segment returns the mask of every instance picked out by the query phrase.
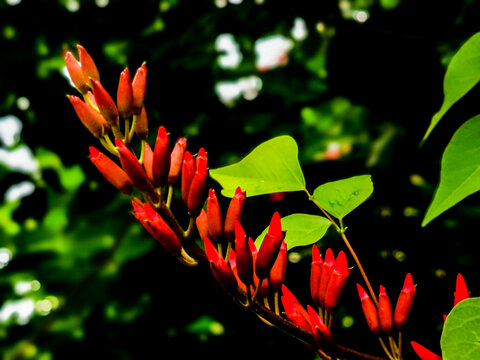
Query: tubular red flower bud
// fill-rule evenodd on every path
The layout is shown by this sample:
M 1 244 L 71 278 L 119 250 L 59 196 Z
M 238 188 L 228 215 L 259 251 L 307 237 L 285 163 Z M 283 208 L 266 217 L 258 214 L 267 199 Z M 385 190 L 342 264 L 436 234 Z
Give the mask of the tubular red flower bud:
M 255 287 L 261 286 L 260 287 L 259 294 L 264 297 L 268 296 L 269 290 L 269 286 L 268 281 L 262 281 L 260 285 L 260 280 L 256 274 L 255 269 L 255 265 L 258 252 L 255 244 L 252 238 L 248 238 L 248 246 L 251 252 L 253 261 L 254 267 L 253 279 Z
M 317 312 L 309 305 L 307 305 L 307 310 L 309 317 L 312 329 L 313 334 L 317 345 L 321 346 L 329 343 L 333 343 L 334 341 L 330 331 L 324 323 Z
M 228 262 L 233 273 L 237 281 L 238 286 L 245 294 L 247 291 L 247 287 L 241 280 L 238 275 L 237 267 L 236 252 L 232 249 L 230 249 Z
M 225 238 L 229 241 L 233 239 L 235 235 L 234 230 L 234 225 L 236 220 L 240 220 L 243 210 L 244 203 L 246 198 L 246 193 L 241 191 L 240 186 L 236 190 L 234 195 L 231 200 L 225 217 L 224 228 L 224 234 Z
M 335 264 L 331 273 L 329 282 L 328 283 L 325 295 L 325 308 L 328 313 L 332 313 L 336 307 L 342 294 L 348 277 L 350 273 L 350 269 L 348 268 L 346 256 L 344 252 L 340 251 L 335 262 Z
M 319 285 L 321 277 L 323 266 L 323 260 L 317 246 L 314 244 L 312 247 L 312 258 L 310 278 L 310 286 L 311 296 L 314 302 L 319 305 L 318 299 L 318 295 Z
M 98 80 L 92 78 L 91 80 L 93 92 L 95 99 L 97 105 L 101 113 L 105 118 L 109 124 L 113 126 L 113 125 L 118 126 L 119 118 L 118 111 L 114 102 L 111 97 Z
M 196 171 L 195 159 L 189 151 L 185 151 L 183 159 L 182 168 L 182 182 L 181 184 L 182 198 L 185 203 L 187 203 L 189 190 L 190 190 L 190 186 Z
M 237 269 L 238 275 L 242 282 L 247 286 L 253 283 L 253 259 L 252 255 L 245 232 L 241 225 L 238 219 L 235 223 L 235 245 Z M 208 209 L 207 214 L 208 216 Z
M 174 184 L 180 175 L 185 151 L 186 150 L 187 140 L 186 138 L 179 138 L 176 142 L 174 147 L 171 153 L 170 160 L 170 168 L 167 181 L 167 184 L 172 185 Z
M 188 196 L 186 204 L 190 216 L 195 217 L 197 216 L 203 206 L 206 197 L 207 183 L 208 172 L 207 163 L 208 158 L 205 150 L 201 148 L 196 158 L 196 170 L 190 185 L 190 188 L 188 192 Z
M 134 77 L 132 81 L 133 97 L 132 108 L 134 114 L 139 114 L 144 104 L 145 97 L 146 91 L 146 80 L 147 70 L 145 62 L 138 68 Z
M 392 331 L 393 327 L 393 316 L 391 304 L 388 296 L 387 295 L 384 287 L 380 286 L 379 296 L 378 303 L 378 313 L 379 317 L 380 325 L 385 334 L 390 335 Z
M 119 114 L 125 119 L 129 119 L 132 115 L 133 90 L 131 82 L 129 69 L 125 68 L 120 75 L 118 87 L 117 92 L 117 105 Z
M 133 189 L 133 183 L 125 172 L 113 161 L 108 157 L 98 150 L 91 145 L 89 148 L 90 155 L 90 159 L 95 166 L 104 177 L 109 182 L 115 187 L 123 193 L 128 195 L 132 193 Z
M 173 256 L 180 256 L 182 247 L 179 237 L 176 234 L 158 213 L 147 203 L 142 206 L 138 204 L 134 199 L 132 203 L 134 210 L 134 215 L 150 234 L 156 240 Z
M 196 224 L 199 235 L 201 239 L 208 237 L 208 232 L 207 215 L 206 211 L 202 208 L 199 215 L 196 219 Z
M 207 200 L 207 217 L 208 231 L 209 237 L 213 243 L 217 243 L 221 240 L 223 233 L 223 222 L 221 210 L 218 201 L 217 197 L 213 189 L 209 189 L 209 194 Z
M 89 54 L 85 49 L 85 48 L 80 45 L 77 45 L 77 46 L 79 57 L 80 62 L 82 70 L 87 81 L 91 78 L 99 81 L 99 79 L 100 79 L 98 70 L 93 60 Z
M 406 322 L 410 312 L 412 306 L 413 300 L 414 294 L 415 296 L 416 289 L 413 283 L 412 277 L 410 273 L 408 273 L 405 279 L 404 284 L 396 304 L 394 315 L 394 323 L 397 329 L 402 329 Z
M 143 166 L 148 178 L 152 184 L 154 183 L 153 172 L 153 151 L 150 146 L 147 142 L 145 142 L 144 157 L 143 162 Z
M 142 107 L 140 113 L 136 115 L 136 120 L 134 130 L 138 137 L 143 140 L 147 140 L 149 132 L 148 125 L 148 118 L 147 113 L 145 107 Z
M 283 283 L 286 271 L 287 263 L 287 246 L 285 241 L 283 240 L 281 244 L 279 252 L 276 260 L 270 272 L 269 277 L 269 281 L 270 291 L 276 292 L 280 290 Z
M 71 80 L 80 93 L 85 94 L 89 89 L 89 83 L 88 79 L 84 74 L 81 67 L 80 63 L 78 62 L 70 51 L 65 52 L 65 60 L 66 66 L 70 76 Z
M 285 236 L 285 232 L 281 229 L 281 219 L 279 213 L 275 212 L 272 217 L 268 231 L 258 252 L 255 264 L 255 272 L 260 279 L 264 279 L 267 278 L 276 259 L 282 242 Z
M 75 111 L 77 115 L 83 124 L 95 137 L 100 138 L 109 131 L 110 127 L 104 117 L 93 109 L 86 103 L 76 96 L 67 96 Z
M 422 360 L 442 360 L 442 358 L 418 343 L 414 341 L 411 341 L 410 343 L 413 349 L 416 353 L 421 359 Z
M 301 328 L 305 330 L 310 333 L 312 333 L 312 327 L 310 321 L 310 317 L 305 309 L 298 301 L 291 291 L 284 285 L 282 285 L 282 292 L 281 301 L 285 310 L 285 313 L 288 319 Z
M 465 281 L 461 273 L 460 272 L 457 276 L 456 281 L 456 290 L 454 293 L 454 306 L 455 306 L 461 301 L 470 297 L 468 289 Z
M 380 323 L 376 306 L 362 287 L 357 283 L 357 288 L 362 305 L 362 308 L 369 328 L 376 336 L 380 336 Z
M 123 168 L 132 181 L 135 187 L 137 187 L 140 191 L 144 191 L 149 187 L 151 187 L 151 185 L 144 169 L 134 154 L 127 147 L 122 140 L 117 138 L 115 140 L 115 144 L 118 148 L 120 161 Z
M 165 127 L 161 126 L 158 130 L 154 149 L 152 170 L 155 183 L 156 184 L 161 186 L 165 184 L 168 174 L 170 166 L 170 157 L 171 151 L 169 147 L 169 137 Z
M 331 276 L 335 263 L 335 258 L 332 251 L 329 247 L 326 252 L 324 261 L 322 271 L 318 288 L 318 302 L 321 307 L 325 307 L 325 298 L 328 284 L 330 280 Z
M 213 275 L 217 281 L 225 290 L 229 291 L 233 291 L 237 289 L 237 281 L 231 269 L 227 263 L 223 258 L 218 252 L 210 240 L 205 236 L 204 241 L 205 250 L 208 261 L 209 260 Z

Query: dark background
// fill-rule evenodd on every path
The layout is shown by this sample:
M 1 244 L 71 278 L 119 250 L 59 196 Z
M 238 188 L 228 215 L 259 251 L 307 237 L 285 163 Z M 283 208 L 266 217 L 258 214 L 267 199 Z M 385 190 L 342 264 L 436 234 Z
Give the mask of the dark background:
M 148 68 L 147 108 L 152 140 L 157 127 L 164 124 L 173 138 L 186 135 L 192 153 L 202 146 L 208 150 L 211 169 L 236 161 L 261 142 L 279 134 L 291 134 L 299 143 L 301 163 L 311 192 L 320 183 L 366 173 L 372 174 L 375 189 L 372 198 L 345 219 L 349 237 L 376 289 L 383 283 L 394 305 L 406 273 L 411 272 L 418 289 L 404 341 L 416 340 L 438 353 L 443 314 L 451 311 L 456 274 L 462 272 L 474 296 L 478 291 L 478 252 L 474 251 L 477 240 L 478 198 L 475 194 L 422 229 L 421 222 L 438 182 L 442 151 L 459 125 L 478 112 L 478 92 L 476 88 L 449 111 L 423 146 L 419 145 L 433 114 L 441 107 L 442 81 L 448 61 L 462 43 L 478 30 L 479 2 L 470 1 L 416 1 L 412 0 L 354 1 L 243 1 L 238 4 L 209 1 L 151 0 L 135 1 L 111 0 L 103 7 L 92 1 L 78 1 L 77 11 L 67 10 L 75 1 L 24 0 L 13 6 L 2 0 L 0 4 L 0 116 L 15 115 L 24 124 L 20 141 L 11 149 L 27 144 L 41 164 L 41 175 L 23 174 L 0 163 L 0 194 L 19 181 L 33 181 L 36 191 L 22 199 L 0 204 L 0 248 L 12 252 L 11 262 L 0 270 L 0 314 L 6 314 L 6 304 L 29 298 L 36 306 L 27 323 L 19 324 L 15 315 L 0 320 L 0 352 L 3 359 L 82 359 L 88 357 L 111 359 L 187 359 L 199 355 L 214 359 L 315 358 L 302 345 L 235 306 L 213 280 L 208 269 L 186 269 L 149 238 L 130 215 L 129 199 L 116 193 L 94 169 L 87 157 L 89 145 L 98 145 L 76 117 L 65 95 L 76 93 L 62 74 L 64 51 L 82 43 L 95 60 L 105 88 L 115 95 L 119 72 L 127 65 L 132 72 L 145 60 Z M 379 344 L 367 330 L 354 285 L 361 278 L 354 268 L 336 318 L 334 333 L 340 343 L 381 356 Z M 286 64 L 266 72 L 255 68 L 254 41 L 265 36 L 282 35 L 288 39 L 296 17 L 304 20 L 309 33 L 305 40 L 294 41 Z M 288 194 L 282 203 L 271 203 L 266 196 L 247 200 L 244 224 L 253 237 L 265 228 L 274 209 L 285 215 L 295 212 L 317 213 L 303 194 Z M 262 80 L 262 88 L 253 100 L 238 99 L 228 107 L 215 94 L 216 83 L 254 75 Z M 305 306 L 308 302 L 310 249 L 294 249 L 301 261 L 289 264 L 286 282 Z M 219 67 L 215 41 L 220 33 L 232 33 L 244 58 L 234 70 Z M 323 250 L 330 245 L 335 253 L 344 247 L 333 230 L 319 244 Z M 324 160 L 325 151 L 331 142 L 341 144 L 342 152 L 336 160 Z M 25 293 L 15 292 L 15 284 L 36 281 L 37 287 Z M 361 24 L 342 8 L 368 13 L 368 20 Z M 19 99 L 28 98 L 29 108 L 19 107 Z M 405 345 L 406 360 L 416 358 Z M 181 213 L 182 203 L 174 202 Z

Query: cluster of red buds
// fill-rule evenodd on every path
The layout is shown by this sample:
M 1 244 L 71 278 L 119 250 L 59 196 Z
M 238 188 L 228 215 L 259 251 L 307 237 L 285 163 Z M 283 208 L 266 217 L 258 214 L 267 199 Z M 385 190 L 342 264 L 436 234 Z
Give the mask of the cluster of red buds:
M 78 45 L 79 62 L 70 51 L 65 53 L 65 61 L 71 80 L 83 98 L 72 95 L 68 97 L 77 115 L 86 128 L 99 140 L 101 144 L 117 161 L 93 146 L 89 148 L 91 161 L 108 182 L 125 194 L 133 196 L 132 204 L 134 216 L 157 241 L 172 255 L 177 257 L 186 264 L 196 265 L 198 258 L 205 257 L 192 239 L 195 220 L 204 204 L 206 196 L 208 173 L 208 155 L 202 147 L 195 156 L 186 149 L 187 142 L 186 138 L 178 138 L 172 150 L 168 132 L 162 125 L 158 129 L 153 149 L 147 142 L 149 132 L 147 113 L 145 105 L 147 67 L 145 63 L 140 66 L 131 80 L 128 67 L 121 72 L 118 85 L 116 103 L 101 83 L 98 70 L 92 58 L 82 46 Z M 190 217 L 188 229 L 183 229 L 170 209 L 173 193 L 173 185 L 181 178 L 182 196 Z M 131 143 L 135 134 L 142 141 L 136 155 Z M 120 118 L 125 123 L 121 127 Z
M 454 301 L 453 308 L 460 302 L 465 299 L 469 298 L 470 296 L 466 283 L 462 275 L 463 274 L 458 273 L 456 280 L 456 288 L 454 294 Z M 434 353 L 417 342 L 411 341 L 411 345 L 413 349 L 419 357 L 423 360 L 442 360 L 442 357 Z M 444 321 L 446 320 L 447 316 L 444 314 Z
M 414 296 L 416 292 L 416 287 L 413 283 L 412 275 L 408 273 L 405 278 L 404 284 L 398 298 L 394 313 L 392 307 L 384 286 L 380 286 L 379 297 L 373 301 L 361 285 L 357 284 L 357 289 L 361 302 L 363 311 L 370 331 L 378 337 L 384 351 L 391 360 L 402 359 L 401 348 L 401 335 L 411 310 Z M 394 339 L 393 335 L 395 328 L 398 332 L 398 344 Z M 384 336 L 388 338 L 388 348 L 383 338 Z

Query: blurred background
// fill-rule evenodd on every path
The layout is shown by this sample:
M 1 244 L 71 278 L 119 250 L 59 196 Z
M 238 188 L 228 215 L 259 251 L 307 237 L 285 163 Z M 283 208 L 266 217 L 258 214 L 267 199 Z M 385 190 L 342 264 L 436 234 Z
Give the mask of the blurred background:
M 394 304 L 407 272 L 411 272 L 418 290 L 404 341 L 416 340 L 438 353 L 443 314 L 451 311 L 456 274 L 462 272 L 474 296 L 478 294 L 479 253 L 474 250 L 478 239 L 479 196 L 473 195 L 422 229 L 421 221 L 438 183 L 441 155 L 453 132 L 464 121 L 480 112 L 476 88 L 449 111 L 425 144 L 419 145 L 432 116 L 442 103 L 442 80 L 449 60 L 462 43 L 478 30 L 479 1 L 352 0 L 298 1 L 258 0 L 0 0 L 0 358 L 5 359 L 188 359 L 198 355 L 216 359 L 316 358 L 301 344 L 238 308 L 217 286 L 208 269 L 186 269 L 150 238 L 131 216 L 129 199 L 115 191 L 97 172 L 88 159 L 88 146 L 98 144 L 77 118 L 65 95 L 76 93 L 65 75 L 63 53 L 81 43 L 94 58 L 106 89 L 115 95 L 119 73 L 128 65 L 132 72 L 146 60 L 148 69 L 147 109 L 152 137 L 159 125 L 165 125 L 173 137 L 188 136 L 188 148 L 195 153 L 202 145 L 208 150 L 211 169 L 235 162 L 259 143 L 279 134 L 289 134 L 297 140 L 309 191 L 324 182 L 367 173 L 372 174 L 375 189 L 372 197 L 345 220 L 348 235 L 376 289 L 383 283 Z M 354 284 L 361 281 L 357 272 L 353 271 L 333 326 L 339 343 L 381 356 L 378 342 L 367 330 Z M 316 212 L 303 194 L 288 194 L 281 203 L 271 203 L 267 197 L 248 198 L 243 222 L 248 233 L 257 236 L 267 225 L 274 209 L 285 215 L 295 212 Z M 292 250 L 285 282 L 305 306 L 308 302 L 310 248 Z M 321 248 L 344 249 L 333 229 L 319 244 Z M 406 360 L 417 358 L 405 347 Z M 220 199 L 225 210 L 229 200 Z

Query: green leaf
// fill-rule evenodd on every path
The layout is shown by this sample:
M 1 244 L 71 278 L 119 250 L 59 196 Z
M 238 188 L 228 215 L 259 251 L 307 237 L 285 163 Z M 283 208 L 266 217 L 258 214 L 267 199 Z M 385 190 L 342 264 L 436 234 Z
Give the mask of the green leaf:
M 423 221 L 422 226 L 426 225 L 432 220 L 468 196 L 480 190 L 480 114 L 465 122 L 455 133 L 447 146 L 443 155 L 441 164 L 440 183 Z
M 341 219 L 365 201 L 373 192 L 373 185 L 370 175 L 362 175 L 331 182 L 318 186 L 314 191 L 314 198 L 325 210 L 336 218 Z
M 433 117 L 425 135 L 423 140 L 424 142 L 440 120 L 450 108 L 454 104 L 476 85 L 480 79 L 480 31 L 466 41 L 453 57 L 448 66 L 444 79 L 443 89 L 444 93 L 444 99 L 440 109 Z
M 259 145 L 240 161 L 232 165 L 210 170 L 211 177 L 219 183 L 223 187 L 222 192 L 223 196 L 232 197 L 239 185 L 243 191 L 246 191 L 247 196 L 252 196 L 280 192 L 300 191 L 305 189 L 305 181 L 303 173 L 298 160 L 298 148 L 294 139 L 289 136 L 278 136 Z
M 286 233 L 285 241 L 287 245 L 288 250 L 298 246 L 307 246 L 315 243 L 323 237 L 332 223 L 326 218 L 321 216 L 305 214 L 298 214 L 292 214 L 282 218 L 281 220 L 282 228 Z M 262 243 L 265 236 L 268 230 L 268 226 L 256 239 L 255 243 L 258 249 Z
M 480 298 L 470 298 L 462 301 L 455 306 L 447 317 L 442 334 L 441 341 L 442 356 L 443 360 L 463 360 L 480 359 Z

